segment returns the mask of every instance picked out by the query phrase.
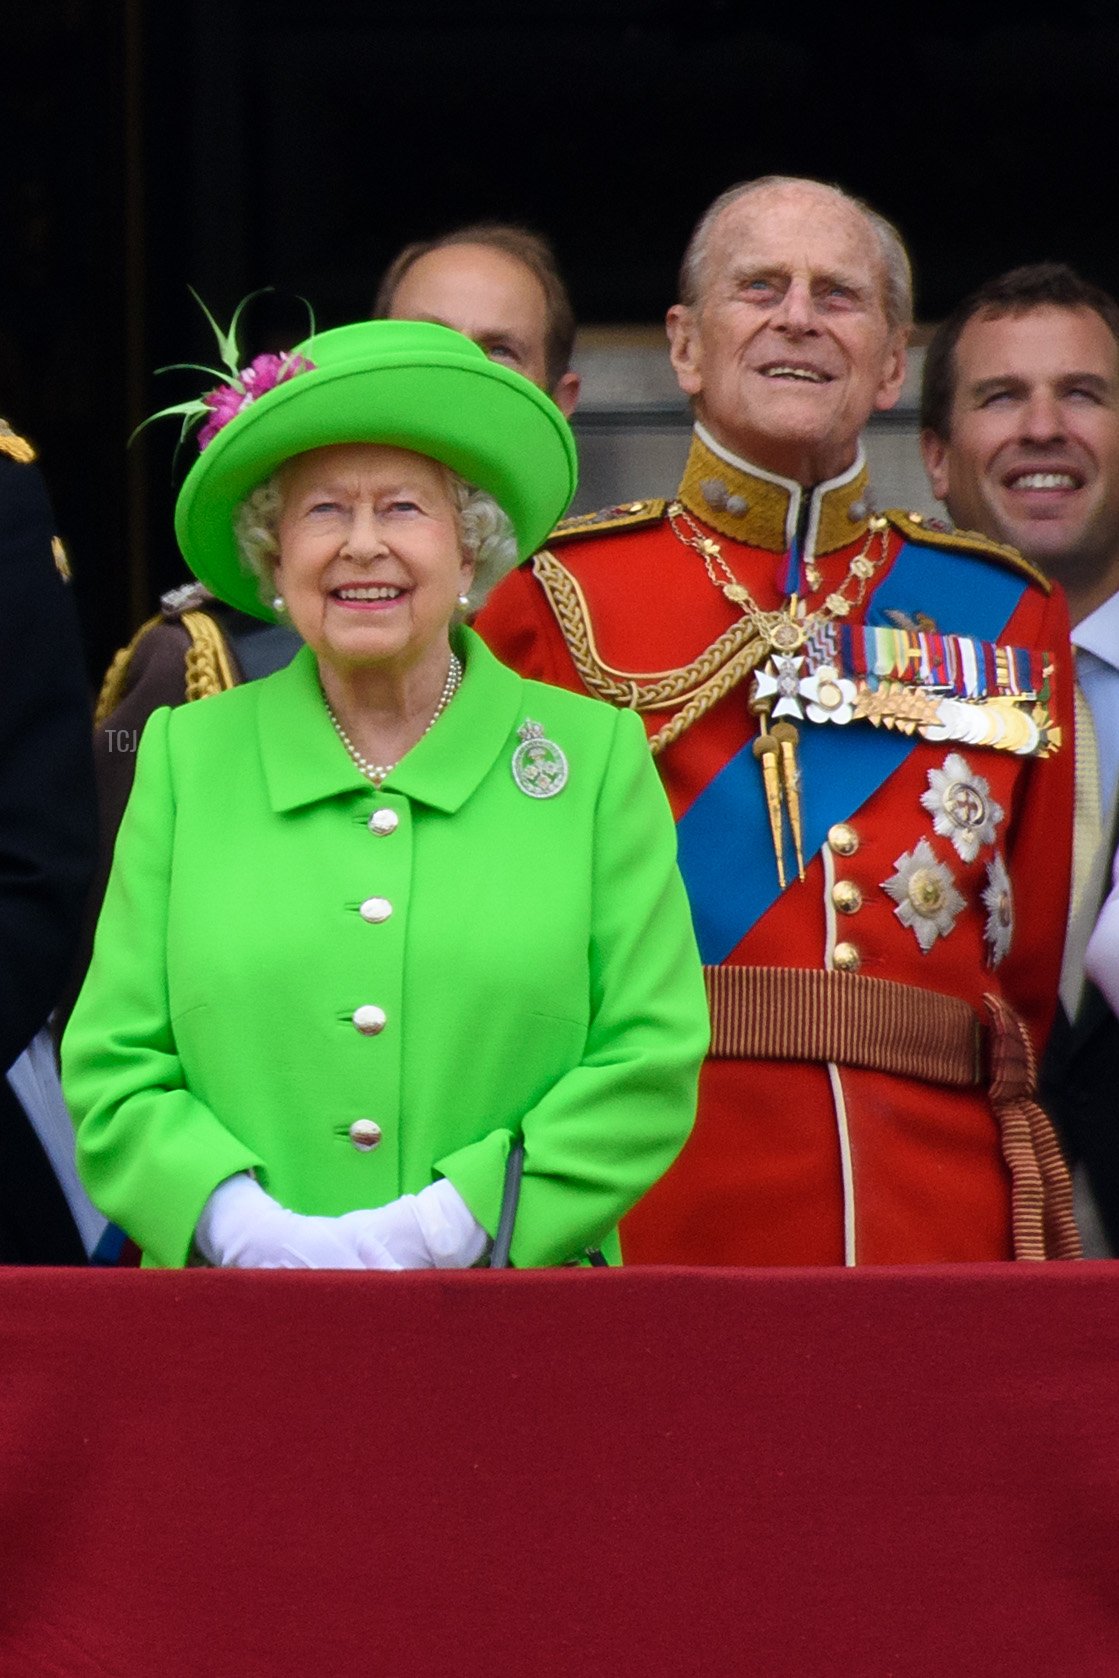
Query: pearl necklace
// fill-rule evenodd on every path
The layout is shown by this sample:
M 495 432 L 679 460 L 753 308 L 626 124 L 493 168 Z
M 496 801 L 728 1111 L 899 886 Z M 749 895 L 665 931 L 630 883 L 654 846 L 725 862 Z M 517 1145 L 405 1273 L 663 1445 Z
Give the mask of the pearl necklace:
M 386 764 L 377 764 L 368 759 L 357 749 L 339 720 L 324 690 L 323 697 L 327 712 L 334 729 L 354 764 L 375 787 L 379 787 L 397 767 L 397 762 Z M 456 654 L 452 653 L 447 674 L 442 691 L 433 713 L 421 735 L 421 739 L 428 734 L 453 697 L 461 683 L 463 675 L 463 666 Z

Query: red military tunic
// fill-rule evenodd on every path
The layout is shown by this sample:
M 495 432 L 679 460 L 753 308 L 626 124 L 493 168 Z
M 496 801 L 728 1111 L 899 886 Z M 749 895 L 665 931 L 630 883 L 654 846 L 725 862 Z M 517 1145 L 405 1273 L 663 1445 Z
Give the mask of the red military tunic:
M 476 624 L 497 654 L 525 674 L 643 707 L 654 739 L 726 665 L 748 614 L 781 612 L 794 590 L 823 634 L 872 620 L 953 640 L 957 660 L 995 670 L 992 641 L 1046 668 L 1050 755 L 995 748 L 981 702 L 955 709 L 969 735 L 930 740 L 838 710 L 814 723 L 803 695 L 792 707 L 802 747 L 801 805 L 819 837 L 799 881 L 789 835 L 789 794 L 780 797 L 787 885 L 777 886 L 776 845 L 760 795 L 752 819 L 727 819 L 717 794 L 727 776 L 764 783 L 749 749 L 761 726 L 750 706 L 751 678 L 741 675 L 661 750 L 658 762 L 679 826 L 681 853 L 705 960 L 721 967 L 776 968 L 884 979 L 964 1001 L 981 1022 L 986 994 L 1009 1002 L 1039 1049 L 1054 1009 L 1065 926 L 1070 865 L 1073 757 L 1069 633 L 1064 601 L 1014 552 L 979 538 L 926 532 L 919 519 L 869 520 L 863 465 L 812 492 L 729 462 L 695 437 L 677 504 L 637 503 L 561 526 L 548 553 L 504 580 Z M 737 1058 L 727 1051 L 704 1066 L 697 1126 L 680 1159 L 622 1226 L 626 1261 L 753 1265 L 973 1261 L 1011 1257 L 1011 1176 L 986 1083 L 941 1084 L 855 1059 Z M 899 757 L 869 790 L 848 768 L 848 751 L 879 750 L 889 733 Z M 705 903 L 689 875 L 694 827 L 702 829 Z M 742 926 L 725 924 L 720 894 L 733 898 L 751 898 Z M 728 572 L 750 592 L 743 602 L 721 591 Z M 841 592 L 850 611 L 824 604 Z

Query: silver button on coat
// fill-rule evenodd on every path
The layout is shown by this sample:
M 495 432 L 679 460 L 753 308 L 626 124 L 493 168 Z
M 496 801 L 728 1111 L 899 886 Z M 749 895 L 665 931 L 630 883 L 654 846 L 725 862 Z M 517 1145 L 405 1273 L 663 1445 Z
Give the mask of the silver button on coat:
M 359 1151 L 372 1151 L 380 1145 L 382 1138 L 382 1128 L 372 1119 L 365 1118 L 354 1121 L 350 1126 L 349 1135 L 353 1146 Z
M 365 1035 L 375 1035 L 382 1031 L 386 1023 L 387 1017 L 385 1011 L 377 1005 L 368 1004 L 360 1006 L 353 1012 L 352 1021 L 357 1030 Z

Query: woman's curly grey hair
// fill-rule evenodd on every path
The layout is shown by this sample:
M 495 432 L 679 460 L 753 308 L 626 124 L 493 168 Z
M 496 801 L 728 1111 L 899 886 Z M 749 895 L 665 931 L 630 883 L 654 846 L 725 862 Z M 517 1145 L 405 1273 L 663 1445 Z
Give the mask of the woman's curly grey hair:
M 474 562 L 474 574 L 464 615 L 477 611 L 493 588 L 518 562 L 517 539 L 510 519 L 489 493 L 471 486 L 447 467 L 443 468 L 456 510 L 460 540 L 464 555 Z M 262 601 L 271 609 L 275 590 L 274 567 L 279 555 L 278 528 L 284 500 L 278 472 L 252 490 L 234 512 L 234 533 L 243 564 L 256 581 Z

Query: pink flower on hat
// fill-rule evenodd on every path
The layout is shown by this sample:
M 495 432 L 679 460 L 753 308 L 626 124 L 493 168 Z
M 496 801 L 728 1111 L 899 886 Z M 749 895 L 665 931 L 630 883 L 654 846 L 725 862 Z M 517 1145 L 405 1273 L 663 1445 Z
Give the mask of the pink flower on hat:
M 279 385 L 302 373 L 314 370 L 315 364 L 303 357 L 291 354 L 283 355 L 268 353 L 255 357 L 249 365 L 241 370 L 233 382 L 220 384 L 202 397 L 202 401 L 210 415 L 198 433 L 199 451 L 204 450 L 217 434 L 223 428 L 257 398 Z

